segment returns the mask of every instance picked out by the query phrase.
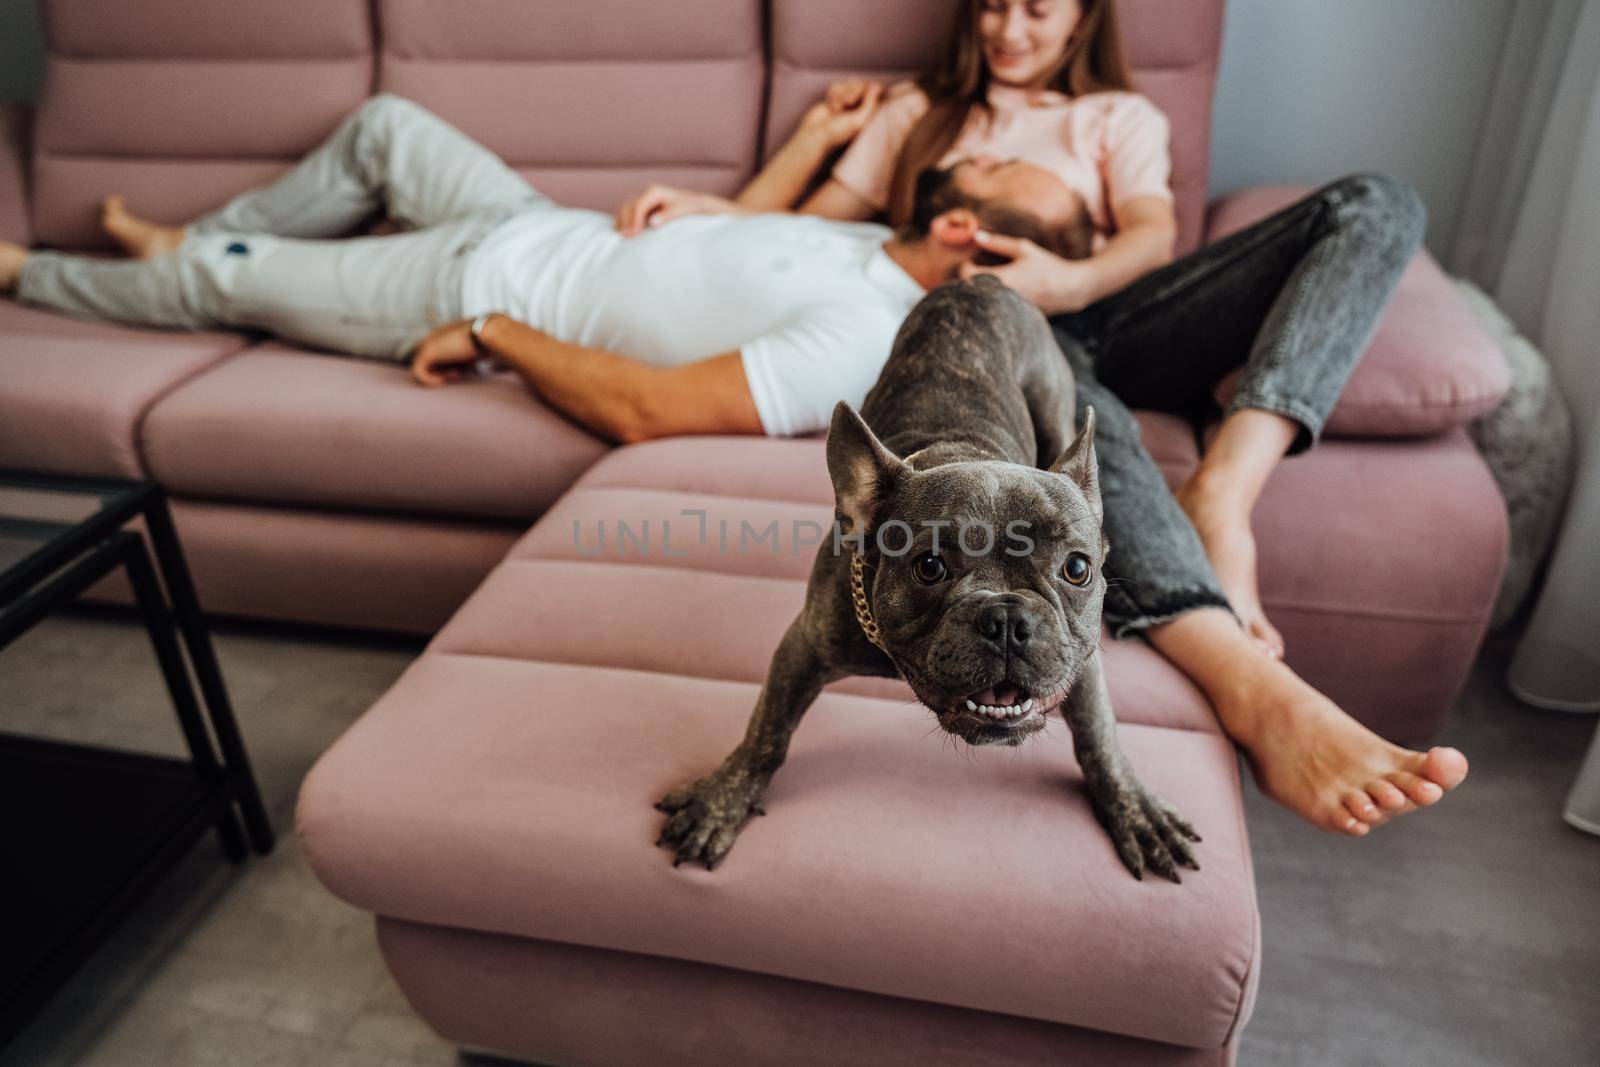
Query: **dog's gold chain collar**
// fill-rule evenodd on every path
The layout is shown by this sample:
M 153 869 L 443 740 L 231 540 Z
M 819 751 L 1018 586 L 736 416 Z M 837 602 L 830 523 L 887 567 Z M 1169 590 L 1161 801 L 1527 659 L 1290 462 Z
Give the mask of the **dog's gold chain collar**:
M 887 655 L 889 654 L 882 640 L 879 628 L 872 614 L 866 591 L 864 574 L 866 565 L 858 553 L 852 552 L 850 566 L 851 598 L 858 624 L 868 640 Z

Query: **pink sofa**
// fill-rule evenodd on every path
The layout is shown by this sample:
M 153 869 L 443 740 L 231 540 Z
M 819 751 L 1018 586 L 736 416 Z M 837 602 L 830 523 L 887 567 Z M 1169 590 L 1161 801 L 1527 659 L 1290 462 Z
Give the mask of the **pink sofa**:
M 220 613 L 434 634 L 426 654 L 321 760 L 302 791 L 298 826 L 311 864 L 333 891 L 374 914 L 394 974 L 424 1019 L 460 1043 L 561 1063 L 1041 1062 L 1229 1062 L 1258 981 L 1258 924 L 1235 757 L 1199 692 L 1141 643 L 1109 643 L 1107 666 L 1128 752 L 1143 778 L 1185 811 L 1205 835 L 1199 871 L 1177 887 L 1128 879 L 1076 790 L 1076 765 L 1060 734 L 1026 751 L 961 761 L 936 743 L 902 685 L 861 679 L 833 686 L 810 714 L 760 819 L 717 873 L 672 868 L 653 842 L 661 792 L 712 767 L 739 735 L 776 639 L 800 601 L 810 549 L 792 549 L 795 520 L 826 521 L 831 501 L 818 441 L 683 439 L 610 450 L 505 379 L 422 392 L 399 370 L 230 335 L 174 335 L 71 322 L 0 301 L 0 466 L 155 478 L 166 485 L 208 609 Z M 373 90 L 415 98 L 486 142 L 559 199 L 607 208 L 650 179 L 732 192 L 829 80 L 851 71 L 898 76 L 927 60 L 948 20 L 950 0 L 477 1 L 285 0 L 268 5 L 218 5 L 197 0 L 47 1 L 48 72 L 36 116 L 0 112 L 0 233 L 58 246 L 94 248 L 97 198 L 121 190 L 140 211 L 178 221 L 278 172 Z M 1503 505 L 1461 427 L 1505 392 L 1505 367 L 1425 253 L 1413 265 L 1317 450 L 1283 465 L 1257 512 L 1264 596 L 1298 670 L 1388 736 L 1420 740 L 1446 715 L 1477 649 L 1506 555 Z M 1206 205 L 1210 110 L 1223 4 L 1123 0 L 1125 31 L 1140 84 L 1173 119 L 1176 191 L 1185 249 L 1270 211 L 1294 191 L 1255 189 Z M 1199 461 L 1195 432 L 1175 418 L 1144 416 L 1146 443 L 1175 482 Z M 718 522 L 779 530 L 772 550 L 718 552 Z M 648 550 L 615 551 L 617 521 L 653 531 Z M 613 539 L 591 555 L 601 521 Z

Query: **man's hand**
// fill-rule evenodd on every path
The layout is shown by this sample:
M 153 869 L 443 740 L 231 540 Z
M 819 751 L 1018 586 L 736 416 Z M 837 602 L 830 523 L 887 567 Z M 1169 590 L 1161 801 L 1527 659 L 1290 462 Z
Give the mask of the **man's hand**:
M 1094 278 L 1094 269 L 1084 261 L 1066 260 L 1028 239 L 979 231 L 974 240 L 984 251 L 1006 258 L 1009 262 L 996 266 L 985 266 L 969 262 L 962 265 L 959 272 L 963 279 L 980 274 L 992 274 L 1048 314 L 1079 311 L 1088 304 Z
M 862 130 L 874 114 L 885 90 L 881 83 L 860 78 L 850 78 L 832 83 L 822 100 L 810 107 L 801 118 L 799 126 L 801 130 L 813 131 L 822 138 L 830 150 L 849 142 Z
M 655 227 L 678 218 L 693 215 L 736 213 L 741 208 L 731 201 L 715 195 L 656 184 L 652 184 L 637 196 L 625 202 L 618 210 L 614 228 L 624 236 L 634 236 L 649 227 Z
M 431 388 L 461 381 L 484 354 L 473 339 L 471 332 L 471 320 L 462 320 L 434 328 L 418 345 L 411 364 L 412 377 L 420 384 Z

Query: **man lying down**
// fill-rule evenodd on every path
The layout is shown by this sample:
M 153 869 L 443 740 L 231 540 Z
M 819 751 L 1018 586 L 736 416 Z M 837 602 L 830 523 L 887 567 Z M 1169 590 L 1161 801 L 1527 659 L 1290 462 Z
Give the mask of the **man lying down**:
M 410 361 L 415 379 L 426 386 L 457 381 L 486 355 L 510 365 L 545 401 L 599 435 L 621 442 L 698 433 L 799 434 L 825 429 L 839 398 L 859 405 L 876 379 L 904 316 L 921 297 L 982 254 L 974 239 L 981 228 L 1028 238 L 1065 256 L 1086 255 L 1090 228 L 1081 200 L 1049 172 L 1019 161 L 973 160 L 922 175 L 915 219 L 904 231 L 806 216 L 725 213 L 689 217 L 624 238 L 603 213 L 564 207 L 541 195 L 494 154 L 419 106 L 394 96 L 373 97 L 287 175 L 182 228 L 137 219 L 113 196 L 102 221 L 132 259 L 115 261 L 29 250 L 0 241 L 0 289 L 29 305 L 126 324 L 193 329 L 234 328 L 266 331 L 292 342 L 356 355 Z M 348 237 L 382 211 L 403 229 L 395 235 Z

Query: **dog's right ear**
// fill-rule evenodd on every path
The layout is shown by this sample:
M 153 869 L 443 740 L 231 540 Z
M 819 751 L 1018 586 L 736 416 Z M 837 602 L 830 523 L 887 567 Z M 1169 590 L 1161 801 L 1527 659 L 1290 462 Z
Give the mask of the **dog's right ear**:
M 904 464 L 881 443 L 857 412 L 842 399 L 835 407 L 826 444 L 827 462 L 836 497 L 836 511 L 850 526 L 845 535 L 869 530 L 874 515 L 904 469 Z
M 1050 468 L 1052 472 L 1066 476 L 1074 482 L 1084 494 L 1093 511 L 1097 521 L 1103 522 L 1103 509 L 1099 485 L 1097 457 L 1094 446 L 1095 426 L 1095 413 L 1092 406 L 1086 406 L 1083 425 L 1076 438 Z

